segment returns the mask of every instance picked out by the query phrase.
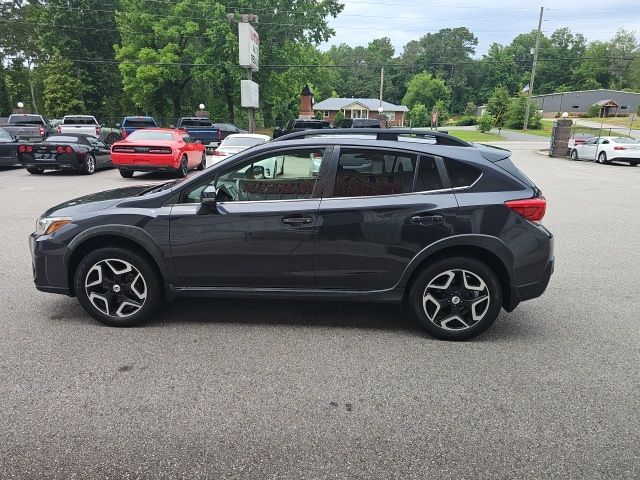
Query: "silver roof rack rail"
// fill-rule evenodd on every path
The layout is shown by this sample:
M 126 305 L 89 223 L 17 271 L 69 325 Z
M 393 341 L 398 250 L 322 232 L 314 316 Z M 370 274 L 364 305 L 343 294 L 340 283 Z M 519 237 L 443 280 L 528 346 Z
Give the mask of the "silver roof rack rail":
M 398 141 L 398 136 L 424 138 L 433 138 L 438 145 L 471 147 L 471 144 L 442 131 L 423 131 L 412 129 L 395 128 L 391 129 L 363 128 L 339 128 L 337 129 L 310 129 L 302 131 L 290 133 L 276 138 L 270 141 L 280 141 L 300 139 L 304 139 L 310 137 L 340 135 L 367 135 L 371 136 L 376 135 L 376 140 L 381 140 Z

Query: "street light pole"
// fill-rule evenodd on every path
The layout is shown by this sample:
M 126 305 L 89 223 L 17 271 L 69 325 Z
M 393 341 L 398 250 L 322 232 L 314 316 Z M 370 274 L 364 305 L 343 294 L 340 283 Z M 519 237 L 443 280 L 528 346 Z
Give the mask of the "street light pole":
M 536 37 L 534 55 L 533 63 L 532 68 L 527 101 L 524 120 L 523 125 L 523 131 L 527 131 L 528 127 L 529 113 L 532 99 L 532 95 L 534 84 L 537 61 L 538 56 L 539 44 L 541 33 L 541 28 L 543 17 L 544 7 L 540 7 L 540 13 L 538 27 Z

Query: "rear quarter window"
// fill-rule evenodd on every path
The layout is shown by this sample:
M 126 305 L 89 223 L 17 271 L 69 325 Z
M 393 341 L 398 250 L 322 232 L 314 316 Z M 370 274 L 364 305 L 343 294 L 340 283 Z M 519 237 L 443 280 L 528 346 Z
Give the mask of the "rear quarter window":
M 462 161 L 451 159 L 446 159 L 445 164 L 452 188 L 462 188 L 471 186 L 480 178 L 482 171 L 476 167 Z

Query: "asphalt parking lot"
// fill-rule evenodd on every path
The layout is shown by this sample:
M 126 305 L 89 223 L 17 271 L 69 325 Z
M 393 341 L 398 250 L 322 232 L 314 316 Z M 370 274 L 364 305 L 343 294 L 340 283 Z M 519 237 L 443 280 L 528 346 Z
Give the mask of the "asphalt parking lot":
M 574 162 L 537 155 L 533 144 L 512 144 L 514 162 L 541 187 L 550 204 L 545 223 L 556 236 L 556 271 L 546 294 L 508 314 L 504 312 L 490 331 L 472 342 L 458 343 L 439 342 L 423 334 L 397 307 L 359 304 L 230 300 L 178 300 L 167 306 L 154 323 L 137 329 L 108 329 L 89 318 L 72 298 L 41 293 L 33 287 L 27 238 L 38 216 L 49 207 L 76 196 L 142 181 L 162 181 L 170 176 L 139 175 L 128 181 L 110 169 L 89 177 L 55 172 L 36 177 L 21 169 L 0 170 L 0 266 L 0 478 L 226 478 L 269 479 L 584 478 L 640 478 L 640 213 L 640 167 Z

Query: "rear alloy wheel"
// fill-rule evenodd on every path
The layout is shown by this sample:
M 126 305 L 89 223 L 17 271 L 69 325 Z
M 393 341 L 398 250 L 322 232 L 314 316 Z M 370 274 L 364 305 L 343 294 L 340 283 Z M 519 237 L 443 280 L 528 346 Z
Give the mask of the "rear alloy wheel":
M 120 169 L 119 171 L 120 175 L 124 178 L 132 178 L 134 173 L 134 171 L 130 170 L 124 170 Z
M 446 340 L 464 340 L 472 338 L 487 330 L 495 321 L 500 311 L 502 303 L 502 290 L 495 273 L 485 264 L 474 259 L 463 257 L 455 257 L 437 262 L 425 269 L 413 283 L 409 296 L 415 314 L 422 327 L 435 337 Z
M 177 177 L 182 178 L 186 177 L 188 173 L 188 160 L 186 155 L 183 155 L 177 173 L 176 172 Z
M 86 175 L 91 175 L 95 172 L 96 168 L 96 162 L 95 157 L 91 154 L 90 153 L 85 156 L 85 160 L 82 169 L 82 173 Z
M 102 248 L 87 255 L 78 266 L 74 280 L 75 292 L 82 306 L 91 316 L 102 323 L 112 326 L 128 327 L 137 325 L 149 319 L 162 301 L 161 284 L 154 268 L 147 259 L 131 251 L 121 248 Z
M 607 157 L 605 152 L 600 152 L 600 154 L 598 156 L 598 163 L 603 164 L 603 165 L 608 163 Z
M 575 161 L 579 160 L 578 153 L 576 149 L 572 149 L 570 154 L 570 158 Z
M 34 166 L 32 167 L 26 167 L 27 172 L 31 174 L 36 174 L 36 175 L 45 173 L 44 172 L 44 168 L 43 170 L 41 167 Z
M 206 154 L 207 153 L 203 152 L 201 161 L 197 168 L 198 171 L 204 170 L 206 167 Z

